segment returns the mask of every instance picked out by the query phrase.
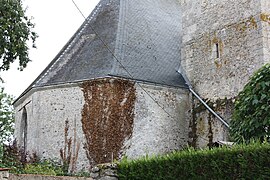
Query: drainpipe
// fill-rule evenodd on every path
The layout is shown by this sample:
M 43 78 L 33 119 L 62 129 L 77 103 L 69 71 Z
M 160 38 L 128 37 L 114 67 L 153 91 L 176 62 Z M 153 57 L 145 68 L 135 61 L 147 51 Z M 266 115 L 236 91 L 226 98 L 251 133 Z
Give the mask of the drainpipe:
M 178 70 L 175 70 L 180 74 L 181 74 L 189 88 L 189 91 L 204 105 L 207 109 L 209 111 L 220 121 L 229 129 L 230 127 L 228 123 L 220 116 L 209 106 L 207 104 L 193 89 L 191 84 L 187 77 L 186 78 L 185 73 L 180 73 L 183 72 L 184 72 L 181 66 L 180 66 Z
M 193 90 L 191 86 L 189 86 L 189 89 L 192 94 L 207 108 L 210 112 L 228 128 L 230 128 L 229 124 L 224 120 L 223 119 L 223 118 L 218 115 L 212 108 L 208 106 L 206 102 Z

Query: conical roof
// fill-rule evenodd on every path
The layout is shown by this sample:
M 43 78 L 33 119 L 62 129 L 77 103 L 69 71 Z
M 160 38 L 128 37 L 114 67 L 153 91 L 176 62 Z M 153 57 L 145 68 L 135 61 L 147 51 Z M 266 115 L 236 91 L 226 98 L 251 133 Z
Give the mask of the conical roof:
M 186 87 L 184 79 L 177 71 L 180 65 L 181 27 L 181 10 L 177 0 L 101 0 L 94 10 L 66 45 L 49 65 L 33 83 L 30 88 L 81 81 L 96 78 L 111 76 L 122 77 L 142 81 L 150 82 L 172 86 Z

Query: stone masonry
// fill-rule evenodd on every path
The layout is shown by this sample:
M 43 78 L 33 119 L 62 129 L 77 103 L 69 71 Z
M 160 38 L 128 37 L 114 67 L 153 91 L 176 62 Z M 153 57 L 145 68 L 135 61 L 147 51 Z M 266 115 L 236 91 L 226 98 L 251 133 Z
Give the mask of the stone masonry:
M 269 57 L 269 45 L 268 41 L 269 25 L 269 14 L 270 5 L 268 1 L 262 0 L 243 0 L 239 1 L 229 0 L 181 0 L 183 24 L 183 32 L 181 56 L 181 60 L 182 68 L 193 87 L 210 105 L 228 121 L 232 112 L 232 105 L 237 95 L 248 81 L 250 76 L 265 63 L 270 62 Z M 193 132 L 197 132 L 202 135 L 198 137 L 192 136 L 193 145 L 197 141 L 198 146 L 205 143 L 205 139 L 209 141 L 217 140 L 216 138 L 227 140 L 226 134 L 222 133 L 227 130 L 218 122 L 215 124 L 217 120 L 210 114 L 206 111 L 198 107 L 197 100 L 193 101 L 192 121 Z M 208 121 L 209 126 L 206 125 Z
M 181 121 L 186 119 L 188 103 L 188 94 L 187 90 L 165 87 L 159 87 L 151 85 L 141 84 L 131 82 L 134 87 L 130 90 L 134 91 L 134 102 L 126 98 L 129 90 L 125 91 L 118 89 L 119 80 L 115 79 L 101 79 L 97 80 L 93 80 L 91 84 L 87 84 L 87 91 L 91 94 L 84 94 L 86 85 L 74 84 L 48 87 L 30 91 L 28 97 L 17 102 L 25 106 L 27 113 L 27 130 L 26 151 L 30 154 L 36 152 L 38 156 L 46 158 L 55 158 L 60 159 L 60 150 L 68 147 L 68 143 L 66 139 L 71 139 L 71 156 L 76 159 L 76 162 L 71 162 L 70 169 L 88 169 L 96 164 L 110 162 L 115 159 L 120 159 L 124 154 L 131 158 L 137 158 L 143 155 L 161 153 L 167 153 L 179 149 L 187 143 L 188 121 Z M 21 118 L 23 113 L 22 106 L 17 106 L 16 111 L 16 137 L 22 137 L 21 130 Z M 119 116 L 113 113 L 117 109 L 127 114 L 128 106 L 132 115 L 130 120 L 125 119 L 121 120 L 124 115 Z M 114 98 L 115 95 L 123 93 L 124 97 Z M 131 128 L 128 134 L 125 135 L 123 130 Z M 168 116 L 162 108 L 164 108 L 172 117 Z M 145 91 L 149 93 L 154 100 L 149 97 Z M 96 103 L 94 104 L 88 99 L 93 99 Z M 89 116 L 89 120 L 85 121 L 85 116 Z M 121 80 L 124 84 L 129 82 L 125 80 Z M 134 105 L 130 106 L 127 103 L 134 103 Z M 119 120 L 124 124 L 117 124 Z M 91 129 L 84 129 L 85 125 Z M 21 140 L 19 145 L 24 146 Z M 98 101 L 95 97 L 101 98 Z M 119 126 L 121 129 L 114 129 Z M 96 139 L 93 141 L 87 141 L 87 140 Z M 90 102 L 90 107 L 86 104 Z M 92 86 L 97 88 L 95 91 Z M 115 105 L 113 100 L 116 100 Z M 88 109 L 86 112 L 84 108 Z M 91 124 L 84 124 L 87 122 Z

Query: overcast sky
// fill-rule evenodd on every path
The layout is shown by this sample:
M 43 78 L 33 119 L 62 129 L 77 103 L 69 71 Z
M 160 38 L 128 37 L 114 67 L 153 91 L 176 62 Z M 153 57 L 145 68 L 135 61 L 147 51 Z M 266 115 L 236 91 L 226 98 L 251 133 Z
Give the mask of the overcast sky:
M 27 16 L 33 16 L 33 21 L 36 25 L 34 30 L 38 33 L 39 37 L 36 41 L 37 49 L 30 49 L 30 58 L 33 62 L 30 62 L 25 70 L 21 72 L 17 70 L 17 64 L 13 64 L 11 69 L 5 73 L 1 72 L 1 76 L 5 81 L 4 87 L 6 92 L 13 95 L 17 97 L 26 89 L 50 62 L 57 54 L 81 25 L 83 23 L 84 19 L 76 8 L 71 0 L 22 0 L 25 7 L 27 7 Z M 81 10 L 86 17 L 88 16 L 97 4 L 98 4 L 99 0 L 74 0 Z

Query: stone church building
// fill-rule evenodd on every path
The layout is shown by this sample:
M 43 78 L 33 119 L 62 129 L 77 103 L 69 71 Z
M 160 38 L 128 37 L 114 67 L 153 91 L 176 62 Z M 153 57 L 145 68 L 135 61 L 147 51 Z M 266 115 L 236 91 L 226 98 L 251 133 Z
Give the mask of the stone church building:
M 256 70 L 269 61 L 270 49 L 270 4 L 269 0 L 116 0 L 101 0 L 79 29 L 45 69 L 14 103 L 16 114 L 16 136 L 19 146 L 31 154 L 35 152 L 38 156 L 46 158 L 55 158 L 64 160 L 71 156 L 73 167 L 78 169 L 87 168 L 99 163 L 110 162 L 114 159 L 119 159 L 124 156 L 134 158 L 149 154 L 162 154 L 181 149 L 188 145 L 196 147 L 211 146 L 215 141 L 228 141 L 228 128 L 235 98 Z

